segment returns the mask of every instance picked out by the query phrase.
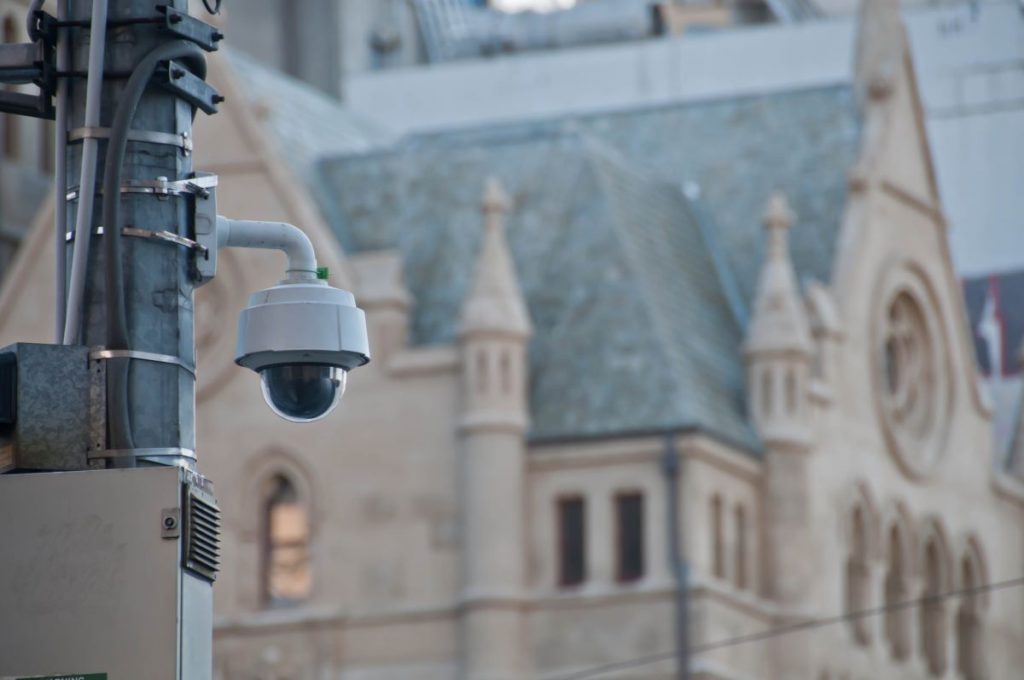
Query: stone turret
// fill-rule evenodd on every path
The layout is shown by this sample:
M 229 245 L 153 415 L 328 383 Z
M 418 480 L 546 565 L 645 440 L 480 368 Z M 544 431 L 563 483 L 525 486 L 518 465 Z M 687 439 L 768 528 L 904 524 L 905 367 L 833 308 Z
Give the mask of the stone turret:
M 769 446 L 803 447 L 807 445 L 810 435 L 807 397 L 813 356 L 813 347 L 808 319 L 788 252 L 787 238 L 794 216 L 781 193 L 770 197 L 764 218 L 768 241 L 765 257 L 757 288 L 752 321 L 748 330 L 745 346 L 748 374 L 747 387 L 750 412 L 764 442 Z
M 516 680 L 525 677 L 523 603 L 525 538 L 524 499 L 527 361 L 527 342 L 532 329 L 505 237 L 505 221 L 512 205 L 497 180 L 488 180 L 482 203 L 484 232 L 473 280 L 462 306 L 459 334 L 463 391 L 459 487 L 462 519 L 461 642 L 463 677 L 467 680 Z
M 769 199 L 763 220 L 768 242 L 755 296 L 754 309 L 745 344 L 749 409 L 764 445 L 764 493 L 763 534 L 765 538 L 764 595 L 777 603 L 783 616 L 803 616 L 815 595 L 808 590 L 816 569 L 811 542 L 808 465 L 811 437 L 808 396 L 813 356 L 813 347 L 808 319 L 788 251 L 788 232 L 795 218 L 782 194 L 775 194 Z M 811 671 L 802 657 L 782 655 L 777 677 L 810 677 Z
M 354 270 L 359 301 L 366 314 L 374 361 L 379 366 L 386 366 L 389 358 L 396 352 L 406 347 L 409 333 L 409 315 L 412 299 L 404 283 L 401 254 L 396 250 L 385 250 L 361 254 L 350 259 Z

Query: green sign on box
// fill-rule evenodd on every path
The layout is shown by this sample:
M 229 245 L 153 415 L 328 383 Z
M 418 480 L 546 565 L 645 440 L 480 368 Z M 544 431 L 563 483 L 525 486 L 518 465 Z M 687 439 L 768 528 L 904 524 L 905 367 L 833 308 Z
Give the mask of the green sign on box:
M 41 676 L 6 678 L 0 678 L 0 680 L 108 680 L 108 675 L 105 673 L 97 674 L 69 674 Z

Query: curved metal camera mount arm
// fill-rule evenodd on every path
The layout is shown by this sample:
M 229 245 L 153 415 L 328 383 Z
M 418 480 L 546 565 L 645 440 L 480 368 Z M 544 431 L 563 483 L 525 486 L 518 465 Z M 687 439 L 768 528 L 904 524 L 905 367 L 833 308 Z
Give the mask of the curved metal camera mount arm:
M 217 216 L 217 248 L 236 247 L 280 250 L 285 253 L 288 259 L 285 282 L 292 283 L 318 281 L 316 256 L 312 243 L 306 234 L 296 226 L 287 223 L 229 219 L 222 216 Z

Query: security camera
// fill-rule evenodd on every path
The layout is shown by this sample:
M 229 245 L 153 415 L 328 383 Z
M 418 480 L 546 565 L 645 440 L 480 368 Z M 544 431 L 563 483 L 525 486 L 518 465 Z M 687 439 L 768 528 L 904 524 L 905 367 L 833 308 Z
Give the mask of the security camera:
M 310 422 L 323 418 L 336 407 L 345 391 L 348 371 L 370 361 L 364 312 L 356 306 L 352 294 L 319 281 L 295 283 L 286 282 L 252 295 L 240 318 L 236 363 L 259 373 L 264 399 L 273 411 L 283 418 L 295 422 Z
M 325 271 L 317 267 L 312 244 L 300 229 L 286 223 L 233 220 L 216 215 L 204 230 L 197 229 L 199 243 L 213 256 L 206 258 L 204 278 L 212 278 L 216 265 L 216 249 L 226 247 L 266 248 L 284 251 L 288 258 L 286 276 L 278 285 L 252 294 L 240 317 L 235 363 L 259 373 L 264 400 L 276 414 L 292 422 L 311 422 L 323 418 L 337 406 L 345 391 L 348 372 L 369 362 L 370 356 L 365 316 L 350 292 L 329 286 L 323 278 Z

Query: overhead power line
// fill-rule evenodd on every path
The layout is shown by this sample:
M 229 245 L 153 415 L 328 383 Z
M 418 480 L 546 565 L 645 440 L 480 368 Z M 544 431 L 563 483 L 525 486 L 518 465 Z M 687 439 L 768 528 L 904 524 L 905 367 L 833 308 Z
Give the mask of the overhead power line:
M 763 631 L 712 642 L 690 646 L 691 653 L 704 652 L 746 644 L 803 631 L 871 617 L 893 611 L 911 608 L 960 596 L 978 594 L 1017 587 L 1024 585 L 1024 576 L 1013 579 L 934 595 L 878 607 L 851 612 L 830 617 L 812 619 Z M 675 650 L 606 664 L 561 675 L 548 676 L 543 680 L 582 680 L 619 670 L 637 667 L 674 659 L 676 655 Z

